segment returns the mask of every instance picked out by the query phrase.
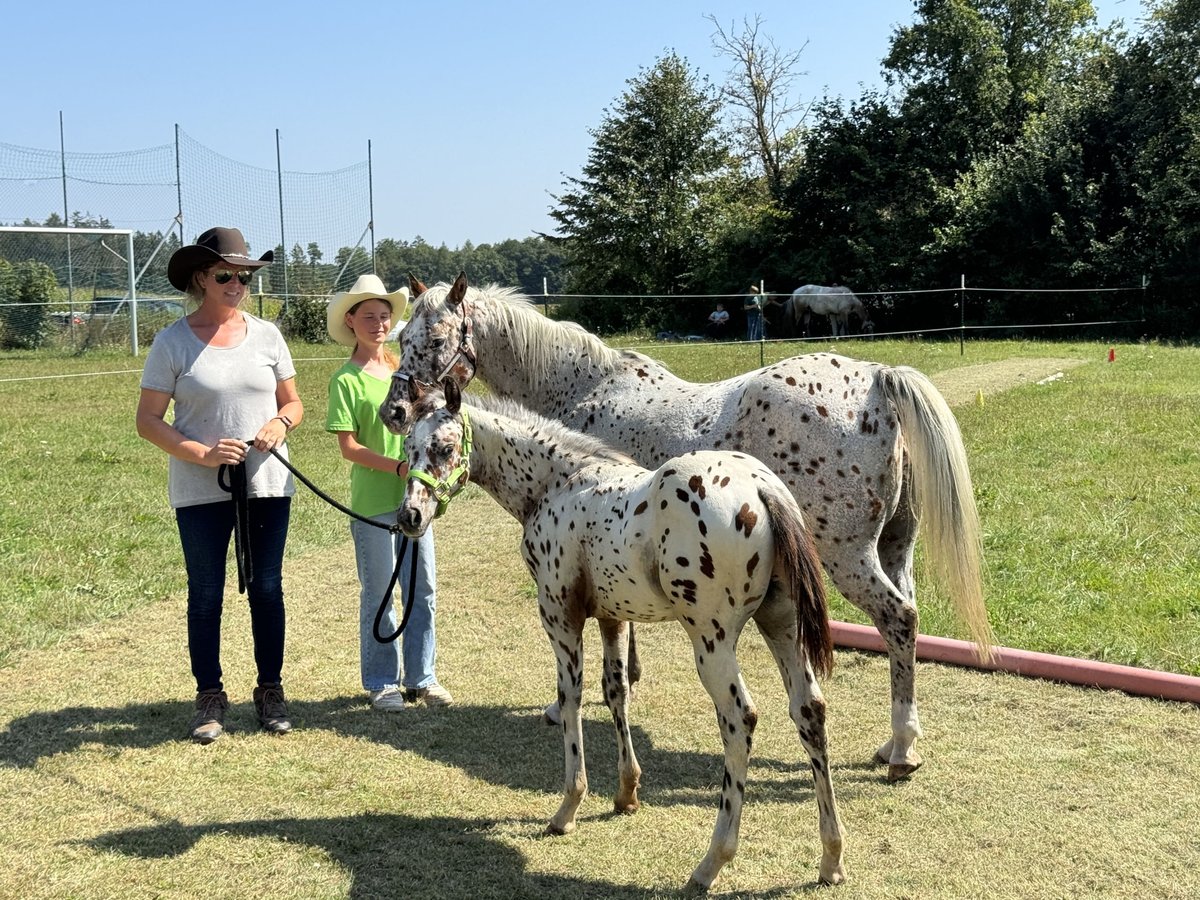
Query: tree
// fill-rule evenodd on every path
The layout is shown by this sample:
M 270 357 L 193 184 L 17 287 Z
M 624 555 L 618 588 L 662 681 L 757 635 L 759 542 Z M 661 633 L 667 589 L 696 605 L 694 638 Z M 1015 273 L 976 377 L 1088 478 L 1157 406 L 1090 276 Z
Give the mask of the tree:
M 801 73 L 796 68 L 807 41 L 798 51 L 782 52 L 770 38 L 760 37 L 761 18 L 744 19 L 741 31 L 735 34 L 732 27 L 727 33 L 713 15 L 707 15 L 716 29 L 712 40 L 715 50 L 733 61 L 725 83 L 720 90 L 720 97 L 731 109 L 734 135 L 747 159 L 754 161 L 755 174 L 763 178 L 769 198 L 777 199 L 781 196 L 785 172 L 799 155 L 801 130 L 810 106 L 789 97 L 792 84 Z
M 568 177 L 550 215 L 559 225 L 562 252 L 568 269 L 567 290 L 574 293 L 665 295 L 683 293 L 696 286 L 695 269 L 704 257 L 703 235 L 708 234 L 717 179 L 733 162 L 718 121 L 719 103 L 711 86 L 672 52 L 628 82 L 629 86 L 614 109 L 606 109 L 602 124 L 590 133 L 595 140 L 580 177 Z M 591 315 L 595 305 L 580 309 L 579 321 L 594 327 L 626 329 L 655 324 L 659 316 L 671 313 L 658 301 L 623 301 L 605 310 L 611 321 L 597 323 Z
M 31 259 L 12 264 L 0 258 L 0 345 L 7 349 L 35 349 L 43 345 L 49 337 L 49 319 L 47 306 L 53 299 L 58 282 L 48 265 Z
M 883 63 L 886 80 L 905 89 L 899 108 L 914 130 L 925 134 L 923 161 L 944 183 L 965 170 L 979 154 L 1016 141 L 1029 117 L 1042 111 L 1055 79 L 1068 74 L 1063 62 L 1071 57 L 1082 27 L 1096 19 L 1090 0 L 916 0 L 917 21 L 894 31 L 889 52 Z

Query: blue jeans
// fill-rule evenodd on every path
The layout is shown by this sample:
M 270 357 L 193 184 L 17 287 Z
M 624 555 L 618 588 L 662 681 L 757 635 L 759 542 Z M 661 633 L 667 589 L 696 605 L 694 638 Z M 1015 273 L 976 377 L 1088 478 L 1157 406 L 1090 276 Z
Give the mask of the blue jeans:
M 748 311 L 746 315 L 747 327 L 747 340 L 753 341 L 763 339 L 763 313 L 759 310 Z
M 188 593 L 187 615 L 189 656 L 198 691 L 223 690 L 220 656 L 221 622 L 228 550 L 235 522 L 235 506 L 232 500 L 178 508 L 175 512 L 187 571 Z M 291 497 L 252 498 L 248 501 L 249 545 L 253 579 L 247 588 L 258 685 L 280 683 L 284 652 L 285 612 L 282 585 L 282 563 L 290 516 Z
M 374 620 L 395 566 L 401 535 L 351 519 L 350 527 L 355 549 L 358 576 L 361 584 L 359 618 L 360 642 L 360 672 L 363 689 L 374 692 L 394 684 L 408 688 L 423 688 L 435 683 L 436 644 L 435 640 L 436 572 L 433 532 L 431 527 L 420 539 L 410 541 L 391 602 L 380 624 L 380 632 L 386 636 L 394 633 L 403 611 L 416 554 L 416 582 L 410 618 L 401 637 L 390 643 L 381 643 L 374 638 Z M 396 522 L 396 512 L 371 517 L 380 524 L 391 525 Z

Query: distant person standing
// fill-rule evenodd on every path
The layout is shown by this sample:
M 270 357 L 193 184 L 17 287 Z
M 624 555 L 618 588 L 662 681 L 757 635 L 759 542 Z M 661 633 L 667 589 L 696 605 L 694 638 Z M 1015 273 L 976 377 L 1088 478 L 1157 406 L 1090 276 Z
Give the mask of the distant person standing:
M 743 308 L 745 313 L 747 329 L 747 341 L 757 341 L 763 339 L 763 311 L 762 300 L 759 289 L 756 285 L 751 285 L 748 293 L 744 296 Z

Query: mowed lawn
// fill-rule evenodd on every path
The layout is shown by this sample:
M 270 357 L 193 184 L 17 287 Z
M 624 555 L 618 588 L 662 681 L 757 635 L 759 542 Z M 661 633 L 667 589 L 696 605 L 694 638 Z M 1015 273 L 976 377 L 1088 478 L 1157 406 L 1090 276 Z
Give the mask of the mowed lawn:
M 165 497 L 165 461 L 131 434 L 138 363 L 115 356 L 74 360 L 0 359 L 0 567 L 0 897 L 107 897 L 279 896 L 290 897 L 657 897 L 680 888 L 707 845 L 721 776 L 720 739 L 681 630 L 669 624 L 643 629 L 644 678 L 632 710 L 645 804 L 632 818 L 611 815 L 616 750 L 598 688 L 599 651 L 593 627 L 587 633 L 585 736 L 592 790 L 574 836 L 550 839 L 541 833 L 561 793 L 562 740 L 537 717 L 553 691 L 553 663 L 518 554 L 519 530 L 486 496 L 471 488 L 438 524 L 439 673 L 460 703 L 449 710 L 413 709 L 389 718 L 368 710 L 358 689 L 356 585 L 345 520 L 300 488 L 288 560 L 289 648 L 285 677 L 300 730 L 280 741 L 255 732 L 249 696 L 253 675 L 244 602 L 230 592 L 225 643 L 233 732 L 207 749 L 182 740 L 191 700 L 183 624 L 182 564 Z M 870 756 L 888 735 L 887 664 L 878 656 L 843 651 L 827 684 L 834 777 L 847 837 L 847 883 L 831 897 L 1190 897 L 1200 895 L 1200 715 L 1196 707 L 926 664 L 918 672 L 926 764 L 910 782 L 889 786 Z M 1101 344 L 967 344 L 871 343 L 838 348 L 852 355 L 914 365 L 932 374 L 1004 360 L 1084 360 L 1045 385 L 1030 372 L 958 406 L 984 525 L 990 610 L 1000 643 L 1200 674 L 1199 513 L 1194 349 L 1122 344 L 1111 365 Z M 770 656 L 751 627 L 739 653 L 760 713 L 739 854 L 714 887 L 717 895 L 802 896 L 812 890 L 819 851 L 811 783 Z M 296 462 L 341 497 L 346 475 L 330 436 L 321 433 L 325 381 L 339 362 L 329 348 L 295 348 L 309 420 L 293 437 Z M 651 351 L 688 377 L 705 381 L 758 365 L 758 348 L 664 346 Z M 945 604 L 920 581 L 923 632 L 961 636 Z M 101 369 L 126 373 L 49 381 L 1 380 Z M 866 621 L 838 599 L 838 617 Z

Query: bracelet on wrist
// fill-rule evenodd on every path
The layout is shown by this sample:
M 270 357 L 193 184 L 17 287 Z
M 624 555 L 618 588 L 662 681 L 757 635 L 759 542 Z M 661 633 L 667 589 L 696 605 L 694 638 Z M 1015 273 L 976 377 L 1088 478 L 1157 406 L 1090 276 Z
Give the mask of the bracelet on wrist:
M 293 422 L 287 415 L 279 414 L 272 418 L 282 421 L 284 423 L 286 432 L 290 432 L 295 427 Z
M 406 464 L 406 460 L 401 460 L 397 462 L 395 470 L 398 477 L 403 477 L 401 471 L 402 467 Z

